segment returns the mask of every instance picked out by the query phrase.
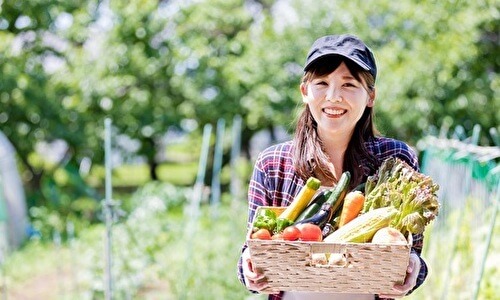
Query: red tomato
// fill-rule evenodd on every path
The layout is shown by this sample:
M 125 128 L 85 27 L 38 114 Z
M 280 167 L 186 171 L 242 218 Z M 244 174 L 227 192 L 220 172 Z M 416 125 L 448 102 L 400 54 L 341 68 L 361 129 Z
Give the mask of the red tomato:
M 300 240 L 305 241 L 322 241 L 322 231 L 320 227 L 314 224 L 308 223 L 302 223 L 304 224 L 299 224 L 295 226 L 300 230 Z
M 283 230 L 282 235 L 283 239 L 289 241 L 293 241 L 298 240 L 301 234 L 300 230 L 295 226 L 288 226 Z
M 253 239 L 270 240 L 271 240 L 271 234 L 268 229 L 261 228 L 252 234 L 251 237 Z

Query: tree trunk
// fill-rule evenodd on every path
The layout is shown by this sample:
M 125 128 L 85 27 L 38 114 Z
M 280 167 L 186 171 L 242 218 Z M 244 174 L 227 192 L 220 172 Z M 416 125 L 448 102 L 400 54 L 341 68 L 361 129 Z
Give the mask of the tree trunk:
M 153 160 L 149 162 L 149 171 L 151 180 L 156 181 L 158 180 L 158 176 L 157 171 L 158 164 L 153 158 Z

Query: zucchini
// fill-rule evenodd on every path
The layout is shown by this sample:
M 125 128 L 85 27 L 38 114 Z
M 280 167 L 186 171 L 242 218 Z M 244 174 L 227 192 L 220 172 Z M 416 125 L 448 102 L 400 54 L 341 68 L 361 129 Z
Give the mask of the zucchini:
M 291 222 L 295 221 L 299 215 L 305 208 L 309 203 L 319 188 L 321 184 L 320 180 L 314 177 L 310 177 L 305 184 L 300 190 L 288 207 L 279 215 L 279 219 L 285 219 Z
M 297 217 L 296 222 L 299 222 L 306 219 L 311 217 L 317 213 L 321 208 L 321 207 L 326 201 L 332 193 L 334 189 L 327 189 L 329 190 L 324 190 L 319 193 L 304 210 L 301 214 Z
M 302 220 L 300 222 L 296 222 L 296 224 L 301 223 L 311 223 L 316 225 L 322 228 L 328 223 L 334 213 L 334 212 L 338 210 L 347 192 L 350 180 L 350 175 L 349 171 L 345 171 L 342 175 L 338 183 L 334 188 L 332 192 L 326 201 L 322 204 L 321 209 L 317 213 L 310 217 Z
M 334 188 L 333 192 L 325 203 L 329 203 L 332 209 L 332 213 L 327 221 L 330 222 L 337 211 L 341 209 L 345 195 L 347 194 L 351 178 L 351 175 L 349 171 L 344 171 L 341 177 L 337 184 Z
M 366 182 L 364 182 L 355 187 L 352 191 L 359 191 L 363 193 L 365 192 L 365 190 Z

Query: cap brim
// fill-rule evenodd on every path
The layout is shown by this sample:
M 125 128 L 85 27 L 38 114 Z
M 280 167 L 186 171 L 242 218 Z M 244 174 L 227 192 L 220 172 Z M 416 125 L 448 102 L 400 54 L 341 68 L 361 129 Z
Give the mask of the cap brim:
M 319 59 L 324 58 L 331 56 L 341 56 L 355 63 L 365 70 L 370 72 L 370 67 L 360 60 L 356 60 L 343 53 L 336 52 L 336 53 L 319 54 L 317 57 L 312 58 L 308 64 L 304 67 L 304 72 L 308 70 L 312 64 L 313 64 L 319 60 Z

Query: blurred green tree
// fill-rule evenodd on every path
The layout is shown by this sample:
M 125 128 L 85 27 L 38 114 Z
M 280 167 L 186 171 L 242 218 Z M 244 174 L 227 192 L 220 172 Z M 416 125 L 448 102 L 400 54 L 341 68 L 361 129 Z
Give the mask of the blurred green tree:
M 52 177 L 59 164 L 67 162 L 80 149 L 87 149 L 85 136 L 79 133 L 88 121 L 88 117 L 74 106 L 68 105 L 73 94 L 78 94 L 75 86 L 62 85 L 56 80 L 55 71 L 65 73 L 64 64 L 68 62 L 73 53 L 81 44 L 81 40 L 64 35 L 64 28 L 70 15 L 78 16 L 86 11 L 94 12 L 95 1 L 65 1 L 61 2 L 47 1 L 24 2 L 12 1 L 3 1 L 0 6 L 0 68 L 2 75 L 0 82 L 0 100 L 2 107 L 0 114 L 1 129 L 13 144 L 22 163 L 23 177 L 27 184 L 28 193 L 32 205 L 44 203 L 40 187 L 44 176 Z M 44 160 L 36 155 L 36 150 L 41 144 L 59 139 L 65 141 L 69 146 L 65 159 L 57 161 Z M 88 17 L 79 23 L 83 29 L 92 22 L 91 13 Z M 42 203 L 35 203 L 39 199 Z
M 475 123 L 485 128 L 498 127 L 499 107 L 498 5 L 492 0 L 468 2 L 403 1 L 330 1 L 319 3 L 313 0 L 269 1 L 232 0 L 168 1 L 149 0 L 111 1 L 46 1 L 3 1 L 0 7 L 0 103 L 0 127 L 15 146 L 23 165 L 23 176 L 33 192 L 39 192 L 43 176 L 53 179 L 61 164 L 79 165 L 85 157 L 100 165 L 103 161 L 103 119 L 109 117 L 113 120 L 114 136 L 123 135 L 138 142 L 137 155 L 143 157 L 149 166 L 152 180 L 157 178 L 156 167 L 160 161 L 158 154 L 167 130 L 172 127 L 200 133 L 204 125 L 225 118 L 229 122 L 237 114 L 243 116 L 243 149 L 247 149 L 251 138 L 257 131 L 282 126 L 292 132 L 297 108 L 302 105 L 298 88 L 305 56 L 310 44 L 320 35 L 349 32 L 360 36 L 373 48 L 380 70 L 377 85 L 377 122 L 384 133 L 415 143 L 433 127 L 449 121 L 470 131 Z M 66 157 L 55 164 L 38 155 L 36 149 L 45 143 L 62 139 L 67 145 Z

